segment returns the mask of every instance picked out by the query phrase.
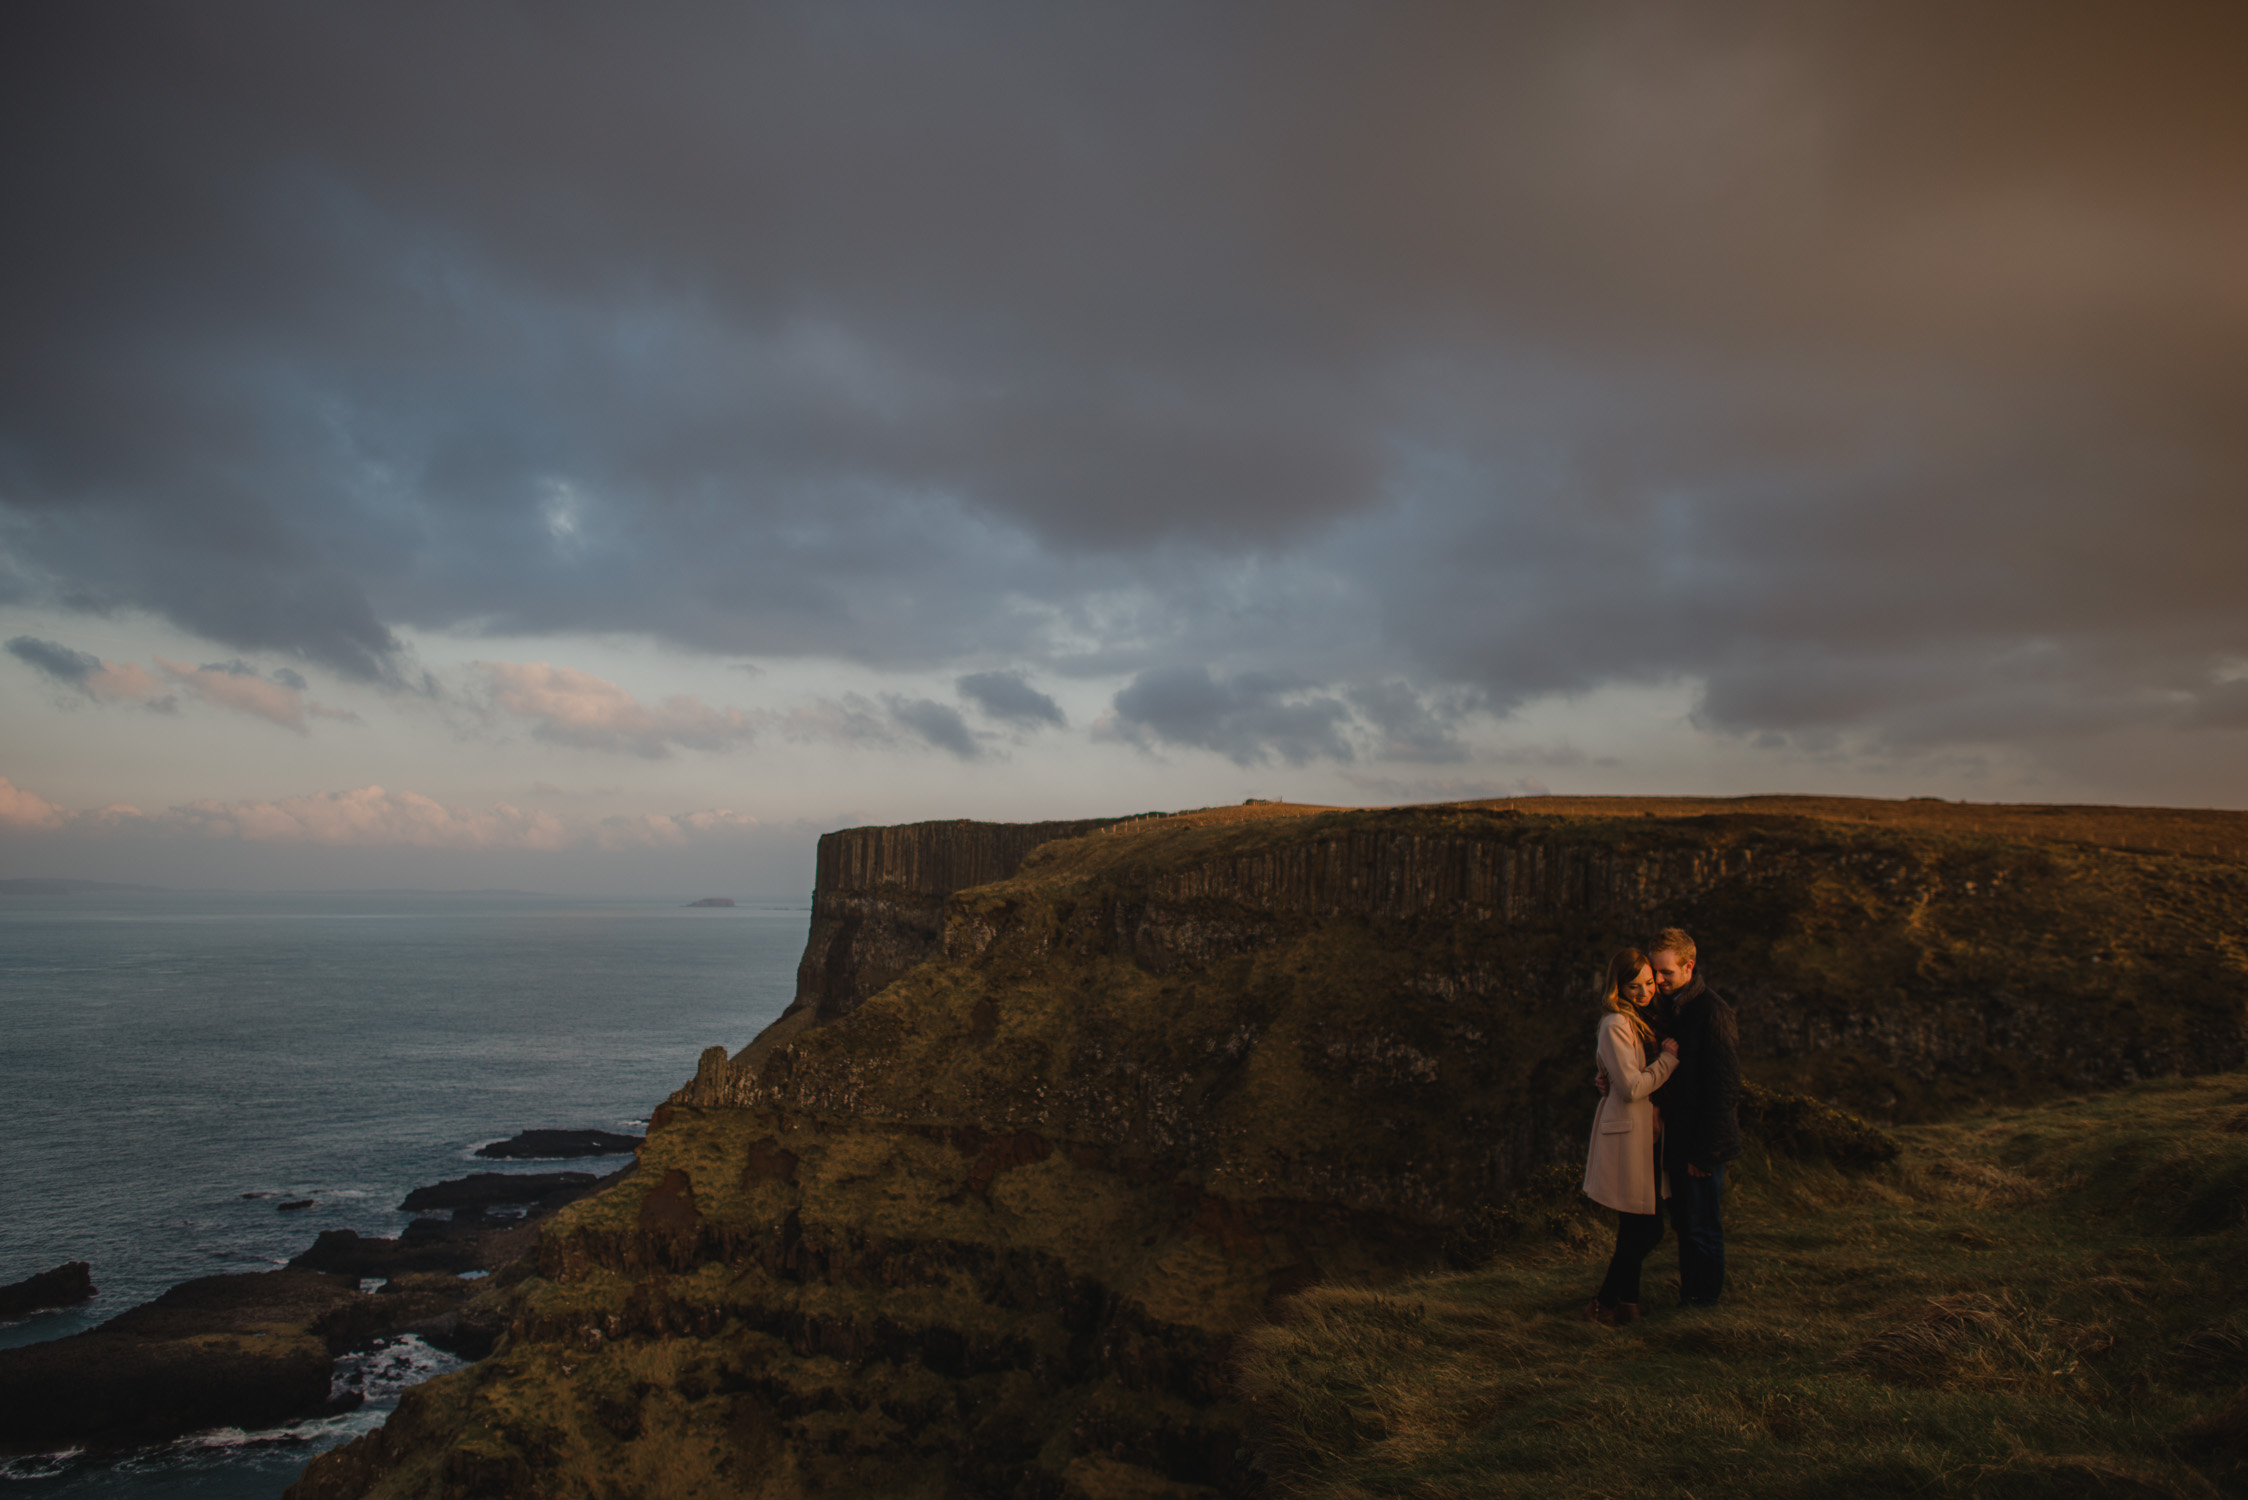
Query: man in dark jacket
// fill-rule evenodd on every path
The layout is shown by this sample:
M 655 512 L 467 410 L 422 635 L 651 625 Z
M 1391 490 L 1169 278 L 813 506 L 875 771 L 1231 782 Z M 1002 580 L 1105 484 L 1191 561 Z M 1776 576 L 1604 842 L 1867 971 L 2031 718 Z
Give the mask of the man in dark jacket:
M 1694 1306 L 1716 1305 L 1725 1287 L 1725 1259 L 1720 1207 L 1727 1164 L 1742 1152 L 1737 1114 L 1740 1086 L 1736 1019 L 1730 1006 L 1695 973 L 1696 947 L 1690 935 L 1674 927 L 1658 933 L 1649 943 L 1649 958 L 1660 997 L 1660 1029 L 1679 1043 L 1679 1065 L 1653 1098 L 1660 1114 L 1671 1217 L 1679 1239 L 1682 1303 Z

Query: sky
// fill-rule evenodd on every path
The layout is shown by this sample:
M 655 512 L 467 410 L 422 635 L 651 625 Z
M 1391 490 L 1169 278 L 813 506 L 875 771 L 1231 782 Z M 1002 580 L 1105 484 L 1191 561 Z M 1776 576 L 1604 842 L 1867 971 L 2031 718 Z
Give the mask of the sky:
M 818 832 L 870 821 L 1094 816 L 1270 797 L 1355 804 L 1552 793 L 1838 794 L 2248 807 L 2248 10 L 2231 4 L 1046 4 L 21 3 L 0 25 L 0 873 L 239 887 L 411 885 L 802 898 Z

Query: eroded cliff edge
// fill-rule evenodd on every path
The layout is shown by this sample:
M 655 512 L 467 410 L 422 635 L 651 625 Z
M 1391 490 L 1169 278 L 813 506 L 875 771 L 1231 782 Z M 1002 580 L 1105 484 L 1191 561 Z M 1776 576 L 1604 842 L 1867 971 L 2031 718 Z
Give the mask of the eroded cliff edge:
M 1677 816 L 1468 807 L 1134 823 L 1026 845 L 1013 873 L 942 899 L 941 925 L 896 923 L 869 953 L 898 977 L 852 1003 L 849 966 L 736 1056 L 717 1049 L 658 1116 L 634 1178 L 558 1217 L 515 1298 L 510 1336 L 488 1361 L 410 1393 L 388 1428 L 314 1464 L 298 1494 L 1146 1495 L 1245 1492 L 1255 1486 L 1225 1381 L 1227 1341 L 1295 1287 L 1420 1268 L 1464 1212 L 1583 1145 L 1588 976 L 1609 947 L 1663 921 L 1696 929 L 1710 975 L 1737 1002 L 1752 1075 L 1894 1116 L 2241 1064 L 2248 872 L 2234 859 L 2119 851 L 2073 838 L 1754 811 Z M 821 863 L 838 896 L 930 899 L 863 837 L 864 863 Z M 891 843 L 926 854 L 932 834 Z
M 1013 876 L 1031 850 L 1054 840 L 1081 836 L 1131 820 L 1105 819 L 1001 825 L 955 820 L 847 829 L 825 835 L 818 842 L 811 920 L 791 1012 L 808 1007 L 820 1021 L 837 1020 L 928 957 L 942 938 L 944 904 L 955 892 Z

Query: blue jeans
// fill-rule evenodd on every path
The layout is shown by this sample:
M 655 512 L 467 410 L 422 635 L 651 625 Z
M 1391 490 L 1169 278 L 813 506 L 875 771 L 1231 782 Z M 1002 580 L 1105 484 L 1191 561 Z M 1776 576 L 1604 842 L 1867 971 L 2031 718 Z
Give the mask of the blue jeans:
M 1694 1177 L 1682 1164 L 1668 1172 L 1671 1219 L 1678 1238 L 1682 1302 L 1689 1305 L 1714 1305 L 1719 1301 L 1725 1285 L 1725 1257 L 1720 1207 L 1726 1169 L 1723 1163 L 1714 1168 L 1711 1177 Z

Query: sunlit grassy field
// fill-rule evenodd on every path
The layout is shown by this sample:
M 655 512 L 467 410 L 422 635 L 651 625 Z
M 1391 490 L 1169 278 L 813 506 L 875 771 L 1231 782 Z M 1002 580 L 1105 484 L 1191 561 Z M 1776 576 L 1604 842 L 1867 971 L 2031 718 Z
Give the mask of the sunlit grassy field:
M 1310 1497 L 1965 1495 L 2203 1496 L 2248 1494 L 2248 1075 L 2229 1073 L 1904 1130 L 1898 1160 L 1859 1172 L 1757 1150 L 1737 1166 L 1727 1201 L 1730 1286 L 1726 1305 L 1699 1311 L 1676 1307 L 1674 1237 L 1648 1261 L 1647 1322 L 1606 1330 L 1580 1317 L 1605 1265 L 1613 1220 L 1563 1199 L 1517 1205 L 1518 1236 L 1478 1268 L 1373 1290 L 1328 1287 L 1297 1299 L 1288 1318 L 1249 1337 L 1238 1374 L 1277 1493 Z

